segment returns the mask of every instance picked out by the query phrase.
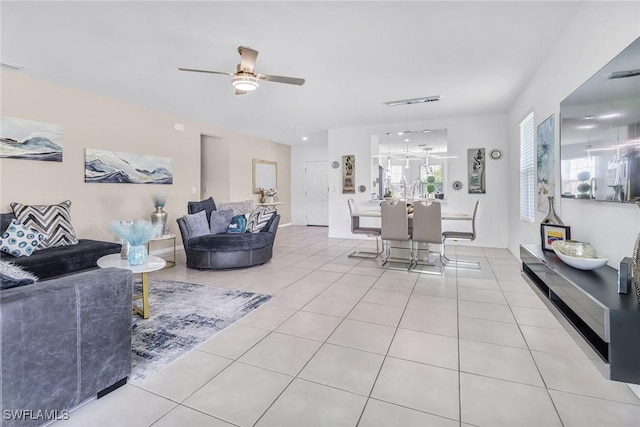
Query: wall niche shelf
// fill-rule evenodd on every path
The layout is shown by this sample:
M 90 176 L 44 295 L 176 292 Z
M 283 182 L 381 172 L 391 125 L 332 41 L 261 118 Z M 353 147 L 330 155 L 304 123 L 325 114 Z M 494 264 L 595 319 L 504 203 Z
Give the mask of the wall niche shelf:
M 539 245 L 520 245 L 520 254 L 525 278 L 533 289 L 541 292 L 555 310 L 563 315 L 568 322 L 561 322 L 572 336 L 577 332 L 598 356 L 599 360 L 591 359 L 607 379 L 630 383 L 640 384 L 640 306 L 632 288 L 628 294 L 617 294 L 617 270 L 607 266 L 591 271 L 577 270 L 565 264 L 552 252 L 543 251 Z

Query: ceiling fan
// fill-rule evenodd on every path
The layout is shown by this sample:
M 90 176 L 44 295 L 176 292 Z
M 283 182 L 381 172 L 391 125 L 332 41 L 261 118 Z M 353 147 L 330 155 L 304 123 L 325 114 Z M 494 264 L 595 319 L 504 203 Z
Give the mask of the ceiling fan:
M 260 80 L 270 81 L 280 83 L 299 85 L 304 85 L 305 79 L 264 74 L 258 74 L 254 73 L 254 69 L 258 51 L 252 49 L 244 46 L 239 46 L 238 51 L 241 57 L 235 73 L 208 70 L 184 68 L 180 67 L 178 69 L 183 71 L 218 74 L 233 76 L 232 81 L 232 85 L 234 86 L 236 95 L 241 95 L 258 88 Z

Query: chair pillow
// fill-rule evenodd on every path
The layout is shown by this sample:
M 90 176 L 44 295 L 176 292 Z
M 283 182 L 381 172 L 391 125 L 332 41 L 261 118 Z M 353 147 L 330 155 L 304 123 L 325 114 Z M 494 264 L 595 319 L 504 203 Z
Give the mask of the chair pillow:
M 75 231 L 71 224 L 70 211 L 71 202 L 67 200 L 56 205 L 26 205 L 19 203 L 12 203 L 10 204 L 16 217 L 25 227 L 36 231 L 48 236 L 44 241 L 40 243 L 39 249 L 57 247 L 61 246 L 74 245 L 78 243 Z
M 5 230 L 0 237 L 0 251 L 7 253 L 16 257 L 29 256 L 36 251 L 39 245 L 46 240 L 46 235 L 35 230 L 29 229 L 17 220 L 13 219 L 7 230 Z
M 213 234 L 225 233 L 229 226 L 234 215 L 232 210 L 220 210 L 211 212 L 210 223 L 210 232 Z
M 233 210 L 234 215 L 248 215 L 253 211 L 254 207 L 254 200 L 246 200 L 241 202 L 219 203 L 219 210 L 225 210 L 229 209 Z
M 245 215 L 237 215 L 232 218 L 230 225 L 229 223 L 227 233 L 245 233 L 247 228 L 247 221 Z
M 0 261 L 0 289 L 3 290 L 11 288 L 35 283 L 39 279 L 35 275 L 23 270 L 18 266 L 12 263 L 4 261 Z
M 212 197 L 208 197 L 210 198 L 197 202 L 192 201 L 188 202 L 188 214 L 193 214 L 197 213 L 201 211 L 206 211 L 206 218 L 208 222 L 210 219 L 211 212 L 216 211 L 216 205 Z
M 269 221 L 275 214 L 275 210 L 271 208 L 264 206 L 258 206 L 249 216 L 247 228 L 249 232 L 253 233 L 257 233 L 262 231 L 266 226 Z
M 203 210 L 193 214 L 189 214 L 184 216 L 185 221 L 189 232 L 189 237 L 195 237 L 208 234 L 210 233 L 209 226 L 207 219 L 206 212 Z

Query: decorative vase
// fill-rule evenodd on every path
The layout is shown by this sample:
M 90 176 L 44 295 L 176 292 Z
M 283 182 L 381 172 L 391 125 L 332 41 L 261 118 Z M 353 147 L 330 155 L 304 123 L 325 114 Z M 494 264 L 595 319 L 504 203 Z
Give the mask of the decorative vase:
M 265 203 L 265 197 L 264 193 L 261 193 L 259 200 L 260 203 Z
M 633 254 L 632 265 L 632 271 L 633 281 L 639 305 L 640 303 L 640 234 L 638 234 L 635 245 Z
M 164 211 L 162 206 L 156 206 L 154 211 L 151 214 L 151 221 L 153 225 L 162 224 L 162 226 L 157 237 L 159 237 L 163 235 L 166 228 L 168 214 Z
M 554 202 L 554 196 L 548 196 L 549 210 L 547 214 L 543 219 L 541 223 L 543 224 L 556 225 L 564 225 L 563 221 L 558 217 L 555 211 Z
M 120 252 L 121 259 L 128 259 L 129 249 L 130 251 L 130 245 L 128 241 L 124 240 L 122 240 L 121 250 L 121 254 Z
M 267 198 L 267 202 L 270 203 L 274 203 L 274 196 L 268 196 Z
M 127 259 L 129 264 L 133 266 L 144 264 L 148 257 L 147 249 L 145 245 L 135 245 L 130 247 Z

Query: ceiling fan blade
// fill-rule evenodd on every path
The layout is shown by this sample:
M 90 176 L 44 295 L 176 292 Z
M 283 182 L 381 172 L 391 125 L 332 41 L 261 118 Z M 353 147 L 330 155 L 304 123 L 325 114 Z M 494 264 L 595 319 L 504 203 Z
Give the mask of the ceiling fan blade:
M 238 71 L 243 71 L 253 73 L 258 53 L 258 51 L 242 46 L 238 47 L 238 51 L 241 56 L 241 58 Z
M 209 70 L 195 69 L 185 68 L 179 67 L 178 69 L 181 71 L 195 72 L 206 73 L 214 74 L 229 75 L 233 75 L 233 73 L 216 71 Z
M 236 89 L 235 91 L 235 95 L 243 95 L 247 93 L 247 91 L 243 91 L 243 90 Z
M 297 85 L 303 85 L 306 79 L 281 76 L 270 75 L 262 74 L 258 74 L 257 77 L 263 80 L 276 82 Z

